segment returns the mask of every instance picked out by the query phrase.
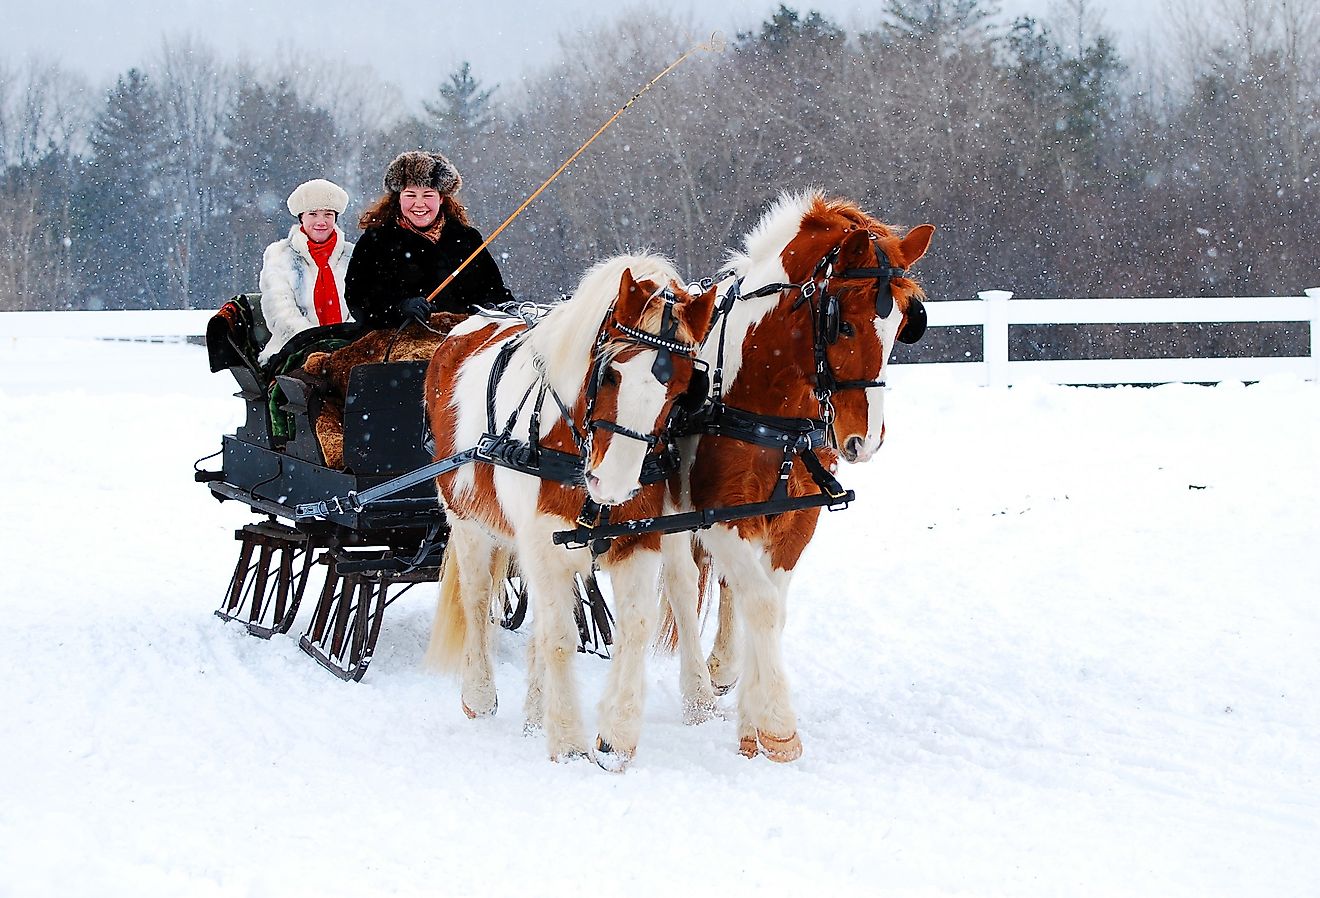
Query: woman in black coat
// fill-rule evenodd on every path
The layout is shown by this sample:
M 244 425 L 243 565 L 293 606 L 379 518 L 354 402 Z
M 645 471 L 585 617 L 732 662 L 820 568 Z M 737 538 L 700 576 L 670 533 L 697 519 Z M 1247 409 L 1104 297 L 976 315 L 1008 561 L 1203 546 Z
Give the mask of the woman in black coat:
M 462 185 L 460 174 L 447 158 L 437 153 L 405 152 L 389 163 L 384 180 L 385 193 L 358 221 L 364 232 L 357 243 L 345 277 L 345 300 L 355 320 L 372 329 L 397 327 L 410 318 L 426 320 L 431 312 L 471 313 L 476 305 L 488 306 L 513 300 L 490 253 L 484 249 L 430 304 L 425 298 L 483 243 L 482 235 L 469 224 L 465 208 L 454 195 Z

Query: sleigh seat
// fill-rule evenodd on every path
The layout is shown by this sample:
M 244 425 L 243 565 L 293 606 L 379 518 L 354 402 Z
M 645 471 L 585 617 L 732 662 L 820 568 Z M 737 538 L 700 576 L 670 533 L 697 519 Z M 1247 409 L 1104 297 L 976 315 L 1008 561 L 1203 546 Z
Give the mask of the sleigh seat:
M 296 399 L 291 403 L 283 382 L 287 375 L 300 375 L 305 359 L 317 352 L 329 352 L 347 345 L 362 333 L 362 328 L 352 322 L 308 329 L 295 335 L 263 365 L 258 359 L 272 336 L 261 311 L 261 293 L 237 294 L 224 303 L 208 323 L 205 336 L 211 372 L 228 370 L 239 385 L 239 396 L 247 405 L 247 419 L 236 435 L 240 440 L 270 449 L 282 450 L 289 441 L 299 438 L 298 421 L 301 413 L 309 410 L 309 402 L 315 404 L 321 385 L 314 379 L 305 379 Z M 302 441 L 316 443 L 310 422 L 315 420 L 315 407 L 303 428 Z

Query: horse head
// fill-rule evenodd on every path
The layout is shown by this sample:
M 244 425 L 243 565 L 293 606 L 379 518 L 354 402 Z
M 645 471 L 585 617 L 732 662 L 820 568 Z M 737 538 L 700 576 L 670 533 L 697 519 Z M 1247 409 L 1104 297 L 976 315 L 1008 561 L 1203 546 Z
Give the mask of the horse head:
M 914 343 L 923 335 L 926 319 L 921 289 L 907 271 L 926 252 L 935 228 L 921 224 L 900 237 L 892 228 L 861 211 L 853 202 L 813 194 L 804 198 L 806 204 L 798 230 L 780 253 L 784 271 L 796 290 L 790 293 L 794 309 L 805 309 L 810 318 L 814 367 L 814 393 L 836 449 L 849 463 L 869 460 L 884 440 L 884 374 L 895 341 Z
M 716 294 L 714 286 L 703 294 L 691 294 L 677 280 L 676 273 L 635 275 L 632 268 L 625 268 L 620 277 L 617 299 L 601 333 L 585 392 L 588 400 L 588 449 L 585 467 L 585 483 L 589 496 L 600 505 L 616 505 L 636 495 L 642 487 L 641 476 L 645 457 L 665 441 L 667 426 L 676 404 L 691 391 L 705 396 L 704 377 L 695 376 L 696 352 L 709 331 Z

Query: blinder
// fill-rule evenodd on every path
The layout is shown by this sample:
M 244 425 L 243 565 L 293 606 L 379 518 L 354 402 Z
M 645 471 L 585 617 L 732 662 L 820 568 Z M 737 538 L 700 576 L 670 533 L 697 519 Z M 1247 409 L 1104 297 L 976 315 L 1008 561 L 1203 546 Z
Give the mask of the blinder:
M 831 293 L 827 290 L 822 290 L 818 313 L 817 331 L 828 344 L 834 344 L 839 338 L 841 331 L 841 313 L 838 295 Z
M 670 288 L 664 287 L 660 294 L 663 302 L 662 317 L 659 336 L 662 340 L 672 343 L 677 343 L 678 322 L 673 313 L 676 298 Z M 672 350 L 661 344 L 657 349 L 657 355 L 652 367 L 652 374 L 661 385 L 667 385 L 672 377 L 673 371 Z
M 928 323 L 927 313 L 923 303 L 913 296 L 909 301 L 904 323 L 897 336 L 898 340 L 906 344 L 914 344 L 919 341 L 926 331 Z

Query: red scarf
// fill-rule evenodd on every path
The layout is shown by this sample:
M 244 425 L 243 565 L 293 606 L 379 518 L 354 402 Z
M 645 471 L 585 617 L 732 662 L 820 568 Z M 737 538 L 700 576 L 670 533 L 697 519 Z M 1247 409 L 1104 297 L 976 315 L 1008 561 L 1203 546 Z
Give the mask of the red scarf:
M 308 234 L 308 250 L 317 268 L 317 276 L 314 287 L 314 305 L 317 318 L 321 325 L 342 323 L 342 317 L 337 287 L 329 263 L 330 257 L 337 243 L 337 233 L 332 231 L 329 238 L 320 243 L 315 243 Z M 305 229 L 300 229 L 306 234 Z

